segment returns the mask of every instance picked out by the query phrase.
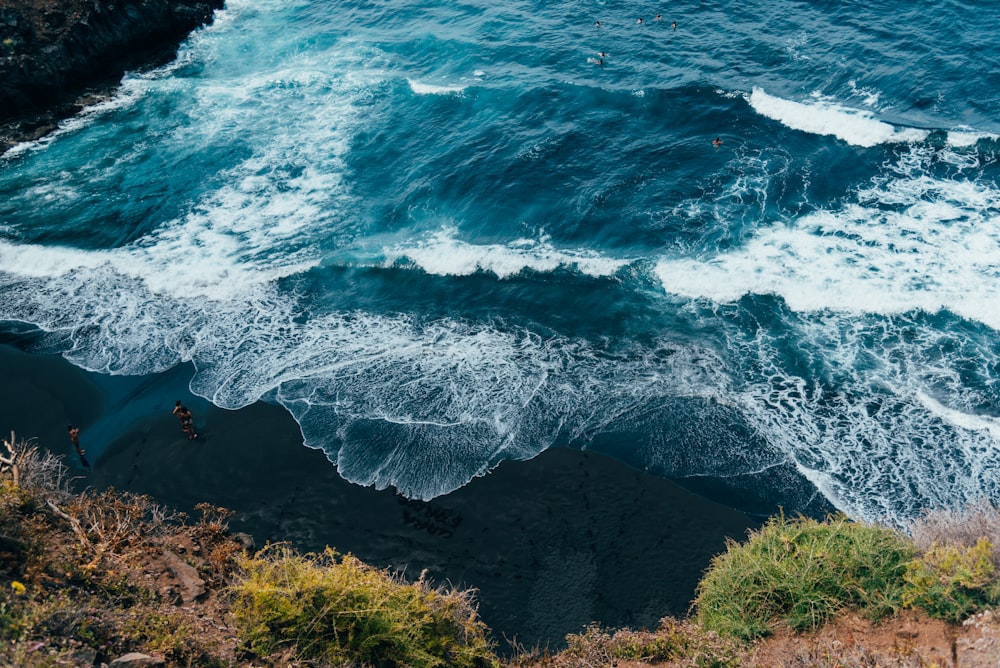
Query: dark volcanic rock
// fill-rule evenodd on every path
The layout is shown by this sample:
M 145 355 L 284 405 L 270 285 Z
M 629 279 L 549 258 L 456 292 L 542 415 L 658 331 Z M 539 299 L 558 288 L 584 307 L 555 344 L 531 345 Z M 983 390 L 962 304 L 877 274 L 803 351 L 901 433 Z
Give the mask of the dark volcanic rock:
M 81 95 L 109 90 L 117 84 L 125 71 L 145 66 L 162 64 L 175 56 L 178 44 L 195 28 L 212 20 L 214 10 L 222 8 L 223 0 L 0 0 L 0 153 L 7 149 L 11 142 L 39 136 L 52 129 L 57 121 L 79 111 Z

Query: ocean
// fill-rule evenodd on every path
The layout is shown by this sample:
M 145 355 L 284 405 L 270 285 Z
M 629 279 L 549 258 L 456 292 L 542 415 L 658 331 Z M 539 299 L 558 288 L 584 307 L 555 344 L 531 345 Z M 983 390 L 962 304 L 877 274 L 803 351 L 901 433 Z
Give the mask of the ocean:
M 660 6 L 627 1 L 570 2 L 230 0 L 211 26 L 196 31 L 164 68 L 127 74 L 117 94 L 0 158 L 0 333 L 108 376 L 181 375 L 191 393 L 222 408 L 239 408 L 262 399 L 285 407 L 300 425 L 306 446 L 322 449 L 343 478 L 425 500 L 453 491 L 508 459 L 524 460 L 557 446 L 600 451 L 751 513 L 836 508 L 853 517 L 903 525 L 921 511 L 1000 497 L 1000 49 L 995 33 L 1000 5 L 974 0 L 933 4 L 683 0 Z

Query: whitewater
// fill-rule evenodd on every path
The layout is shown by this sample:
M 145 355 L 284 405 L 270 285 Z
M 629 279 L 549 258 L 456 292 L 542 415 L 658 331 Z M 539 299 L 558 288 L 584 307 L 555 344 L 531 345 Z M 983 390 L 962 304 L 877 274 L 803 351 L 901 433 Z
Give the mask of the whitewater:
M 1000 497 L 1000 55 L 992 31 L 1000 6 L 949 2 L 929 12 L 887 3 L 840 7 L 776 0 L 736 7 L 727 3 L 539 2 L 381 3 L 233 0 L 163 68 L 127 74 L 115 97 L 83 112 L 41 140 L 17 146 L 0 159 L 0 332 L 35 331 L 34 350 L 59 353 L 82 368 L 114 375 L 153 376 L 190 363 L 190 391 L 226 409 L 263 400 L 283 405 L 300 424 L 306 446 L 323 450 L 345 479 L 426 500 L 453 491 L 507 459 L 528 459 L 551 447 L 593 448 L 751 512 L 834 506 L 854 517 L 902 524 L 923 510 Z

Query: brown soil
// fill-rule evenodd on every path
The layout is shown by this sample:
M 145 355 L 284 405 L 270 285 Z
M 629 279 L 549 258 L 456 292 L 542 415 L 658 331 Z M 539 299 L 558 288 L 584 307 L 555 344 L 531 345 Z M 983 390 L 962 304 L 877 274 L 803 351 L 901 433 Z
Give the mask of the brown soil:
M 1000 664 L 1000 618 L 989 611 L 978 614 L 956 627 L 911 611 L 907 611 L 889 620 L 875 624 L 852 613 L 844 614 L 814 633 L 781 632 L 759 641 L 738 662 L 742 668 L 997 668 Z M 652 664 L 626 661 L 615 664 L 620 668 L 645 668 L 651 665 L 663 668 L 678 668 L 691 664 L 683 663 Z

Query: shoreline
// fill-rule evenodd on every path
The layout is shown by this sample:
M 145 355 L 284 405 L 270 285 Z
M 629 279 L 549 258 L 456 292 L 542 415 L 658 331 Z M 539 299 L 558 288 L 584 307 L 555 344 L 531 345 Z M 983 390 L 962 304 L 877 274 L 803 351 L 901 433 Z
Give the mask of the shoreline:
M 151 495 L 157 503 L 189 513 L 202 501 L 234 510 L 230 528 L 252 534 L 258 547 L 269 541 L 286 541 L 303 551 L 319 551 L 328 545 L 379 567 L 401 570 L 412 580 L 426 570 L 432 581 L 477 589 L 481 615 L 502 646 L 506 637 L 525 646 L 560 647 L 566 634 L 579 632 L 593 620 L 610 627 L 653 627 L 665 615 L 684 615 L 711 557 L 724 550 L 726 538 L 741 540 L 759 520 L 689 492 L 673 482 L 641 472 L 607 455 L 554 447 L 529 461 L 505 461 L 491 473 L 430 502 L 408 500 L 390 490 L 379 491 L 345 481 L 321 451 L 305 448 L 298 425 L 282 407 L 260 402 L 236 411 L 220 409 L 183 391 L 191 370 L 182 366 L 154 378 L 105 377 L 78 369 L 59 356 L 30 354 L 0 343 L 0 363 L 7 372 L 0 379 L 0 429 L 28 438 L 64 457 L 82 487 L 109 488 Z M 178 397 L 193 409 L 199 439 L 187 441 L 171 411 Z M 93 469 L 81 469 L 65 428 L 70 422 L 81 427 L 81 442 Z
M 40 139 L 56 129 L 61 121 L 76 115 L 86 106 L 115 93 L 125 72 L 158 66 L 175 59 L 179 47 L 195 29 L 212 23 L 216 11 L 223 8 L 223 0 L 152 0 L 124 5 L 110 0 L 61 0 L 54 2 L 39 0 L 0 0 L 0 157 L 19 143 Z

